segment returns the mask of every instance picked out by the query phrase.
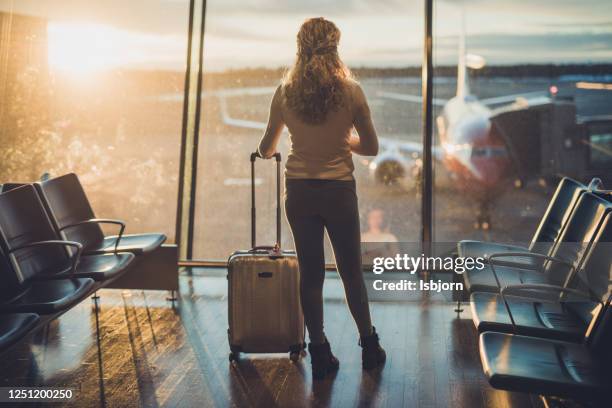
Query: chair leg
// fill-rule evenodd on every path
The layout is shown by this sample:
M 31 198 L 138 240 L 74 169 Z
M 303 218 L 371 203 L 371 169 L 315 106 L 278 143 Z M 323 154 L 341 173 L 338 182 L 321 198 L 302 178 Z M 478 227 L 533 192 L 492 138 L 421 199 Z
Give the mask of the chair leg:
M 461 303 L 461 299 L 459 297 L 457 300 L 457 305 L 455 309 L 453 310 L 459 315 L 464 310 Z
M 98 368 L 99 382 L 100 392 L 100 396 L 101 406 L 106 406 L 105 391 L 104 376 L 103 363 L 101 343 L 100 329 L 99 320 L 99 311 L 97 301 L 95 301 L 95 311 L 96 333 L 97 346 Z
M 171 307 L 174 309 L 178 300 L 177 291 L 175 290 L 171 290 L 169 295 L 170 296 L 166 298 L 166 300 L 171 302 Z
M 174 302 L 178 300 L 177 295 L 177 291 L 171 289 L 169 297 L 166 298 L 167 302 L 168 301 Z
M 98 319 L 98 315 L 100 308 L 99 306 L 100 296 L 98 296 L 97 291 L 91 296 L 91 299 L 93 303 L 94 312 L 96 315 L 96 319 Z
M 456 308 L 453 310 L 458 314 L 457 318 L 462 311 L 463 313 L 463 309 L 461 301 L 464 295 L 464 289 L 460 290 L 453 290 L 453 295 L 456 296 L 457 300 Z M 464 281 L 458 274 L 454 273 L 453 274 L 453 283 L 463 283 Z

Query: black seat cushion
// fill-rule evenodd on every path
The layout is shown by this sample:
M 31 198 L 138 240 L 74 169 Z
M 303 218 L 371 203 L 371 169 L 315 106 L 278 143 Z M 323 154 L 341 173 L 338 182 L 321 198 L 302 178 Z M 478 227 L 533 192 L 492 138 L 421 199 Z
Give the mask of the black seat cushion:
M 482 270 L 475 269 L 466 271 L 464 275 L 465 288 L 470 292 L 487 292 L 498 293 L 500 289 L 495 278 L 496 273 L 502 288 L 506 286 L 530 283 L 547 283 L 546 276 L 542 273 L 532 271 L 515 267 L 499 265 L 494 265 L 495 275 L 493 269 L 490 265 L 486 265 Z
M 53 314 L 67 309 L 78 303 L 89 295 L 94 290 L 94 280 L 86 278 L 78 279 L 67 279 L 43 281 L 32 281 L 22 292 L 18 298 L 9 303 L 0 304 L 0 311 L 15 312 L 27 312 L 41 314 Z
M 505 296 L 507 306 L 512 314 L 516 327 L 513 326 L 506 306 L 500 294 L 475 292 L 470 295 L 472 317 L 475 325 L 479 332 L 491 331 L 517 334 L 577 342 L 583 341 L 591 317 L 596 314 L 588 313 L 584 316 L 576 313 L 564 303 L 552 300 L 536 300 L 524 297 L 514 296 Z M 599 304 L 592 302 L 582 302 L 585 310 L 595 311 Z
M 161 246 L 167 239 L 166 235 L 161 233 L 144 233 L 142 234 L 128 234 L 122 236 L 117 250 L 120 252 L 129 252 L 138 255 L 146 254 L 155 250 Z M 97 245 L 93 245 L 88 248 L 88 253 L 107 253 L 115 251 L 115 245 L 117 236 L 109 236 L 104 238 L 104 240 Z
M 133 260 L 135 255 L 128 253 L 117 253 L 113 254 L 85 255 L 80 258 L 75 275 L 78 278 L 90 278 L 96 281 L 105 281 L 117 278 L 125 272 Z M 60 268 L 54 267 L 45 271 L 38 276 L 39 280 L 46 280 L 50 277 L 61 277 L 70 272 L 72 261 L 66 261 Z
M 0 314 L 0 352 L 4 351 L 27 335 L 36 325 L 39 320 L 39 315 L 32 313 L 23 313 L 21 314 Z
M 93 255 L 82 256 L 77 267 L 77 273 L 79 276 L 88 277 L 98 281 L 104 281 L 116 278 L 126 272 L 129 266 L 134 259 L 134 255 L 130 253 L 119 253 L 115 254 Z
M 483 369 L 490 383 L 494 388 L 539 394 L 581 398 L 599 397 L 606 392 L 610 379 L 604 367 L 585 345 L 554 340 L 492 332 L 485 332 L 480 335 L 480 353 Z

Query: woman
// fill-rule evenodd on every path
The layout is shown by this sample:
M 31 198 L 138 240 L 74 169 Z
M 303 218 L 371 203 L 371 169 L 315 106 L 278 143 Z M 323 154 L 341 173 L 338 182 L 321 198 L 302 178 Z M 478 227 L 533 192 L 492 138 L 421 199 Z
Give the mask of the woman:
M 325 269 L 324 244 L 324 228 L 328 233 L 333 247 L 339 274 L 343 282 L 348 305 L 359 330 L 363 369 L 369 369 L 381 365 L 386 357 L 371 321 L 367 295 L 361 266 L 359 214 L 353 170 L 352 153 L 373 156 L 378 153 L 378 140 L 365 96 L 359 84 L 351 78 L 350 72 L 339 57 L 337 48 L 341 34 L 335 24 L 323 18 L 313 18 L 304 22 L 297 36 L 297 58 L 273 96 L 267 128 L 257 150 L 263 158 L 271 158 L 275 152 L 283 127 L 287 126 L 290 134 L 291 148 L 285 168 L 286 184 L 285 210 L 293 234 L 300 270 L 300 291 L 305 320 L 309 335 L 313 378 L 320 379 L 339 368 L 339 363 L 332 353 L 323 329 L 323 301 L 322 294 Z M 354 126 L 359 136 L 351 134 Z

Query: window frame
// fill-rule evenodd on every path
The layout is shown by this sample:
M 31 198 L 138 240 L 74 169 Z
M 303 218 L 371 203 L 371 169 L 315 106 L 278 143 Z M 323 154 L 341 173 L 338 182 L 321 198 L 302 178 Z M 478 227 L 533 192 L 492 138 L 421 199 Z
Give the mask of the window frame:
M 200 112 L 202 104 L 203 58 L 206 11 L 206 0 L 190 0 L 190 7 L 187 58 L 187 68 L 185 74 L 185 82 L 179 182 L 179 190 L 177 201 L 176 241 L 179 248 L 179 266 L 190 267 L 214 267 L 225 266 L 225 262 L 207 259 L 193 259 L 193 237 L 195 216 L 196 180 L 199 138 L 207 135 L 200 135 Z M 433 240 L 433 118 L 433 21 L 433 0 L 423 0 L 424 12 L 424 33 L 423 37 L 424 51 L 421 65 L 422 95 L 422 120 L 423 170 L 421 174 L 421 239 L 424 255 L 431 253 L 431 244 Z M 197 58 L 197 85 L 192 84 L 193 74 L 191 69 Z M 196 53 L 192 52 L 194 37 L 198 41 Z M 194 23 L 199 11 L 201 19 L 199 27 Z M 334 270 L 336 265 L 328 264 L 325 269 Z M 195 106 L 195 113 L 191 108 Z

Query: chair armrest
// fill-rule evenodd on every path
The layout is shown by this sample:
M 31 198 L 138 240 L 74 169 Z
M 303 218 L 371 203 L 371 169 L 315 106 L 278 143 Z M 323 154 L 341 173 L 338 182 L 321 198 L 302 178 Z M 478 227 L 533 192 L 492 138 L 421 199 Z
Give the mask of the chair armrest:
M 72 224 L 64 226 L 60 228 L 60 232 L 65 230 L 71 228 L 82 225 L 89 224 L 110 224 L 119 225 L 120 227 L 119 233 L 115 242 L 115 252 L 117 252 L 119 244 L 124 232 L 125 228 L 125 224 L 123 221 L 114 219 L 102 219 L 96 218 L 82 221 Z
M 573 270 L 573 265 L 571 265 L 555 258 L 540 254 L 528 252 L 502 252 L 493 254 L 488 257 L 488 263 L 492 271 L 500 292 L 501 294 L 502 287 L 496 270 L 494 265 L 512 267 L 539 273 L 544 273 L 540 270 L 541 266 L 536 268 L 526 264 L 499 262 L 494 261 L 495 259 L 509 257 L 526 257 L 544 260 L 556 261 L 569 265 Z
M 501 252 L 492 252 L 491 255 L 495 253 L 508 252 L 519 252 L 528 253 L 532 252 L 528 248 L 528 243 L 521 243 L 524 245 L 517 245 L 509 243 L 495 243 L 483 242 L 486 244 L 491 244 L 492 246 L 491 250 L 497 249 Z M 480 242 L 478 241 L 472 241 L 475 242 Z
M 571 294 L 602 304 L 601 299 L 598 299 L 590 293 L 577 290 L 556 285 L 544 284 L 522 284 L 520 285 L 511 285 L 507 286 L 502 289 L 502 294 L 507 295 L 519 295 L 520 297 L 521 292 L 543 292 L 556 293 L 560 294 L 565 293 Z
M 493 265 L 497 263 L 492 261 L 496 259 L 508 257 L 517 257 L 532 258 L 539 259 L 543 261 L 547 261 L 557 263 L 564 265 L 568 267 L 573 271 L 575 269 L 573 264 L 560 259 L 541 254 L 529 252 L 530 253 L 514 252 L 506 252 L 500 253 L 493 254 L 489 256 L 489 263 Z M 525 264 L 511 263 L 497 262 L 498 266 L 503 266 L 514 265 L 514 267 L 520 267 L 521 269 L 525 269 L 536 272 L 540 272 L 540 268 L 531 265 Z
M 40 241 L 19 246 L 9 250 L 9 254 L 14 254 L 14 253 L 25 249 L 43 246 L 62 246 L 67 247 L 67 246 L 76 248 L 76 254 L 72 256 L 72 263 L 70 273 L 72 277 L 76 272 L 77 266 L 80 259 L 83 248 L 82 244 L 73 241 L 53 240 L 48 240 L 46 241 Z
M 524 251 L 518 251 L 511 248 L 507 248 L 505 252 L 501 251 L 488 255 L 485 260 L 488 263 L 492 263 L 492 259 L 507 258 L 518 258 L 522 257 L 527 258 L 532 252 L 528 250 Z M 514 267 L 526 269 L 535 269 L 538 265 L 531 264 L 528 260 L 510 259 L 506 261 L 497 260 L 497 265 L 503 266 Z M 532 259 L 537 259 L 537 257 L 532 257 Z

